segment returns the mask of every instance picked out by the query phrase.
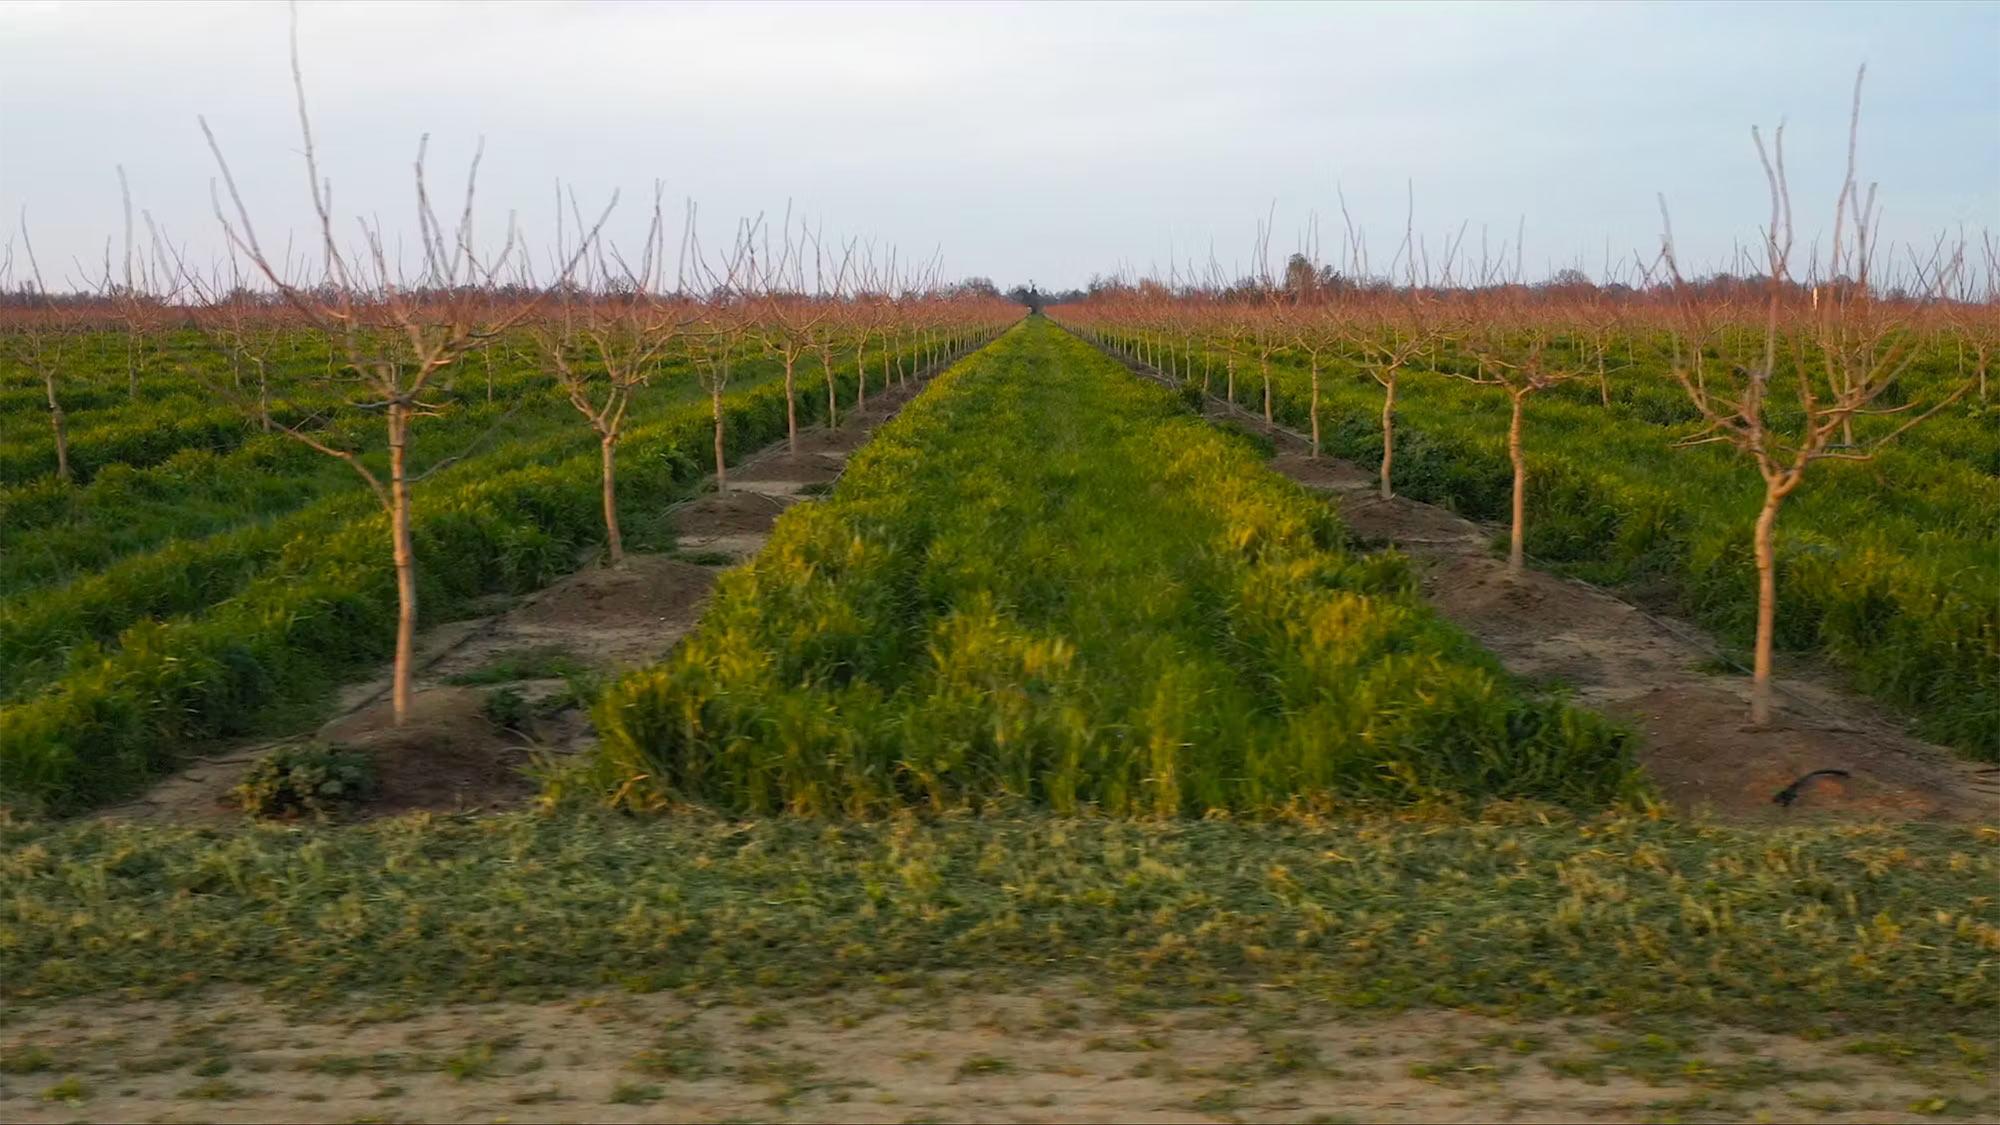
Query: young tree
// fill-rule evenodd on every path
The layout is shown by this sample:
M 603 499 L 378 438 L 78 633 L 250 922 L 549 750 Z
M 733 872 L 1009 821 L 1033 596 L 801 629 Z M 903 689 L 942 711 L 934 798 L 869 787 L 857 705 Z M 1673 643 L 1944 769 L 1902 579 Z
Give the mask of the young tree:
M 830 255 L 825 253 L 823 240 L 816 232 L 812 237 L 814 252 L 816 292 L 814 303 L 818 313 L 806 327 L 805 335 L 809 345 L 818 357 L 825 384 L 828 411 L 827 423 L 830 427 L 838 424 L 837 383 L 835 379 L 833 353 L 837 337 L 844 328 L 849 310 L 843 296 L 852 262 L 852 243 L 847 246 L 829 277 Z
M 1772 713 L 1772 662 L 1777 592 L 1775 532 L 1783 503 L 1803 484 L 1812 465 L 1825 460 L 1869 461 L 1888 443 L 1955 402 L 1972 385 L 1968 379 L 1941 391 L 1927 407 L 1917 398 L 1892 406 L 1875 405 L 1916 359 L 1916 343 L 1903 326 L 1908 310 L 1877 298 L 1871 284 L 1875 188 L 1860 192 L 1856 168 L 1863 69 L 1856 76 L 1845 174 L 1835 204 L 1829 274 L 1843 283 L 1828 287 L 1804 310 L 1790 272 L 1794 231 L 1781 125 L 1767 149 L 1760 130 L 1751 129 L 1769 191 L 1770 215 L 1762 248 L 1766 265 L 1764 315 L 1760 330 L 1750 335 L 1719 330 L 1708 304 L 1685 278 L 1677 259 L 1670 218 L 1662 198 L 1664 256 L 1681 321 L 1671 370 L 1706 425 L 1681 445 L 1726 444 L 1752 463 L 1764 483 L 1763 498 L 1752 534 L 1758 597 L 1750 715 L 1753 726 L 1768 726 Z M 1949 271 L 1939 270 L 1932 280 L 1941 288 Z M 1726 358 L 1711 361 L 1711 349 Z
M 1358 315 L 1344 319 L 1341 325 L 1351 351 L 1360 357 L 1363 369 L 1383 390 L 1381 421 L 1383 447 L 1379 467 L 1379 494 L 1384 500 L 1393 497 L 1392 473 L 1396 446 L 1395 418 L 1400 378 L 1435 344 L 1440 331 L 1433 305 L 1434 299 L 1413 287 L 1396 297 L 1369 301 Z
M 616 501 L 616 453 L 634 398 L 645 385 L 683 328 L 678 307 L 659 296 L 665 257 L 660 185 L 656 184 L 653 210 L 642 255 L 635 266 L 620 259 L 622 273 L 614 275 L 601 244 L 578 248 L 585 253 L 576 284 L 562 286 L 555 314 L 535 325 L 535 339 L 574 408 L 580 413 L 599 440 L 601 494 L 609 566 L 622 566 L 625 557 Z M 579 230 L 586 230 L 572 200 Z M 566 255 L 559 238 L 558 257 Z
M 754 327 L 757 309 L 752 304 L 751 278 L 756 274 L 754 245 L 760 220 L 747 220 L 739 224 L 730 250 L 713 263 L 700 248 L 698 236 L 691 235 L 691 263 L 697 278 L 709 295 L 698 308 L 699 331 L 696 336 L 695 363 L 698 380 L 710 396 L 716 485 L 718 493 L 728 492 L 723 401 L 738 352 Z
M 787 420 L 787 448 L 792 456 L 798 453 L 798 425 L 795 382 L 798 362 L 814 344 L 815 332 L 831 313 L 829 304 L 808 300 L 804 293 L 804 237 L 794 243 L 788 217 L 782 229 L 781 252 L 772 254 L 767 240 L 763 262 L 749 282 L 757 307 L 756 326 L 766 350 L 777 355 L 782 361 Z M 829 422 L 834 403 L 829 394 Z
M 1478 363 L 1475 372 L 1452 372 L 1453 376 L 1476 384 L 1499 387 L 1508 395 L 1510 406 L 1508 449 L 1512 472 L 1511 511 L 1508 571 L 1509 579 L 1518 579 L 1524 571 L 1525 496 L 1528 480 L 1523 437 L 1523 418 L 1527 399 L 1539 392 L 1583 375 L 1582 371 L 1562 365 L 1550 348 L 1549 330 L 1538 323 L 1519 328 L 1503 316 L 1489 319 L 1480 332 L 1469 341 Z
M 412 487 L 459 457 L 445 458 L 420 475 L 412 471 L 410 450 L 414 423 L 445 409 L 428 395 L 443 374 L 530 315 L 537 302 L 499 296 L 494 283 L 520 248 L 512 222 L 498 252 L 482 257 L 472 226 L 480 154 L 472 158 L 461 217 L 448 233 L 431 205 L 425 169 L 428 136 L 419 143 L 414 166 L 421 272 L 411 283 L 387 249 L 387 235 L 378 220 L 360 219 L 362 251 L 346 251 L 334 234 L 331 184 L 321 178 L 305 95 L 294 22 L 289 54 L 310 195 L 318 226 L 325 281 L 311 288 L 294 282 L 265 252 L 220 146 L 204 118 L 200 123 L 231 205 L 226 211 L 218 197 L 214 209 L 226 239 L 327 344 L 339 359 L 341 375 L 329 379 L 328 399 L 382 418 L 387 446 L 386 472 L 371 467 L 357 450 L 339 444 L 303 423 L 280 426 L 280 432 L 351 467 L 367 485 L 388 517 L 399 606 L 391 700 L 397 724 L 406 720 L 410 701 L 417 606 Z M 567 285 L 577 259 L 561 264 L 557 285 Z
M 23 318 L 19 329 L 13 336 L 17 361 L 43 384 L 53 438 L 57 478 L 66 484 L 74 482 L 67 430 L 67 417 L 61 403 L 61 388 L 65 381 L 74 338 L 82 329 L 82 319 L 71 303 L 58 301 L 49 291 L 33 249 L 24 208 L 20 222 L 22 246 L 28 261 L 28 279 L 32 284 L 34 301 L 41 308 Z M 10 271 L 12 255 L 8 255 Z

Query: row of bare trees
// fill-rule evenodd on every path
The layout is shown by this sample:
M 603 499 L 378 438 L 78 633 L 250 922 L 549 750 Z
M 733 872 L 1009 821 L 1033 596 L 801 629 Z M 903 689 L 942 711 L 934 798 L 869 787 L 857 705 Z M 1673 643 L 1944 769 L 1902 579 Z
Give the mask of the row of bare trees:
M 1940 238 L 1927 249 L 1908 248 L 1893 293 L 1879 282 L 1876 189 L 1856 175 L 1862 77 L 1857 74 L 1846 173 L 1833 199 L 1831 246 L 1800 279 L 1795 262 L 1795 226 L 1780 129 L 1769 145 L 1752 130 L 1769 184 L 1769 219 L 1763 229 L 1763 279 L 1757 287 L 1704 285 L 1685 276 L 1669 222 L 1657 257 L 1633 260 L 1639 286 L 1529 285 L 1496 274 L 1491 257 L 1465 268 L 1462 229 L 1431 255 L 1406 228 L 1399 285 L 1348 285 L 1306 245 L 1279 278 L 1267 270 L 1232 286 L 1169 279 L 1095 285 L 1089 298 L 1051 308 L 1052 316 L 1166 375 L 1211 388 L 1211 369 L 1223 366 L 1225 399 L 1236 405 L 1238 363 L 1256 361 L 1262 381 L 1262 418 L 1273 424 L 1270 358 L 1285 349 L 1306 361 L 1311 456 L 1322 453 L 1321 378 L 1331 366 L 1359 373 L 1381 387 L 1380 495 L 1392 497 L 1399 383 L 1415 373 L 1494 388 L 1509 399 L 1506 445 L 1512 470 L 1509 571 L 1524 570 L 1528 406 L 1537 394 L 1572 381 L 1595 384 L 1601 404 L 1612 404 L 1614 375 L 1641 365 L 1640 350 L 1665 365 L 1701 422 L 1679 445 L 1726 444 L 1760 475 L 1764 498 L 1749 536 L 1758 583 L 1751 712 L 1753 725 L 1770 723 L 1776 594 L 1775 537 L 1780 509 L 1821 460 L 1866 461 L 1915 426 L 1972 394 L 1985 401 L 2000 323 L 2000 257 L 1993 239 Z M 1948 345 L 1958 352 L 1956 372 L 1893 396 L 1890 392 L 1921 358 Z M 1260 226 L 1254 260 L 1267 261 L 1268 229 Z
M 711 403 L 715 486 L 727 489 L 725 394 L 745 363 L 772 358 L 782 365 L 789 439 L 796 450 L 800 383 L 807 370 L 825 382 L 828 421 L 839 416 L 837 368 L 853 355 L 855 407 L 863 406 L 871 384 L 913 380 L 929 365 L 963 353 L 1021 315 L 1010 302 L 940 284 L 934 261 L 911 269 L 869 244 L 827 241 L 818 231 L 746 219 L 718 249 L 702 245 L 691 203 L 676 253 L 670 255 L 662 189 L 656 184 L 644 241 L 626 252 L 604 236 L 618 196 L 587 214 L 575 194 L 558 187 L 554 250 L 535 255 L 511 215 L 499 239 L 483 239 L 476 229 L 480 155 L 474 154 L 454 216 L 439 216 L 423 139 L 413 161 L 415 266 L 406 261 L 405 241 L 375 217 L 357 218 L 358 238 L 342 238 L 330 181 L 321 169 L 294 29 L 290 57 L 313 227 L 307 254 L 266 244 L 215 132 L 200 123 L 215 165 L 213 216 L 226 252 L 202 268 L 146 214 L 144 239 L 136 239 L 128 190 L 122 268 L 114 271 L 108 242 L 102 281 L 86 299 L 53 291 L 44 277 L 23 217 L 18 242 L 0 260 L 0 287 L 31 298 L 0 320 L 7 353 L 46 389 L 59 480 L 74 480 L 62 400 L 66 383 L 91 377 L 76 352 L 97 333 L 123 335 L 128 392 L 139 398 L 149 349 L 170 332 L 192 330 L 226 361 L 171 373 L 250 413 L 257 425 L 350 466 L 386 515 L 398 600 L 392 703 L 398 723 L 409 711 L 418 593 L 413 493 L 425 479 L 472 454 L 497 428 L 417 470 L 413 451 L 426 422 L 455 408 L 449 385 L 483 359 L 491 398 L 493 355 L 510 351 L 550 373 L 601 450 L 601 498 L 610 565 L 625 560 L 617 503 L 617 449 L 647 387 L 690 370 Z M 303 336 L 328 357 L 321 370 L 276 361 Z

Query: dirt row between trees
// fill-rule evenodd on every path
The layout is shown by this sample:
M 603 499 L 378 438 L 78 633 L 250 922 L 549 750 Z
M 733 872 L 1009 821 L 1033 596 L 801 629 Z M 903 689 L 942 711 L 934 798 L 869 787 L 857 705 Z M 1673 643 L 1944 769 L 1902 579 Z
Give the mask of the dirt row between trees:
M 719 572 L 761 550 L 779 513 L 837 480 L 849 455 L 927 384 L 929 374 L 870 395 L 864 408 L 845 412 L 839 426 L 801 429 L 796 453 L 781 440 L 730 466 L 727 492 L 708 490 L 675 507 L 676 551 L 663 554 L 630 553 L 618 569 L 594 562 L 530 596 L 498 599 L 490 614 L 430 626 L 419 633 L 410 715 L 398 728 L 388 707 L 389 671 L 340 690 L 336 716 L 311 733 L 221 748 L 162 781 L 138 799 L 96 813 L 115 820 L 201 821 L 241 817 L 229 795 L 257 760 L 281 746 L 313 739 L 368 751 L 377 763 L 377 793 L 362 810 L 369 816 L 411 811 L 462 812 L 516 805 L 533 794 L 532 766 L 537 755 L 570 755 L 588 748 L 593 737 L 578 687 L 660 658 L 696 625 Z
M 2000 769 L 1979 766 L 1943 747 L 1915 738 L 1879 707 L 1839 687 L 1830 675 L 1799 661 L 1781 662 L 1777 714 L 1768 729 L 1748 725 L 1749 677 L 1716 669 L 1721 646 L 1699 626 L 1649 611 L 1595 586 L 1532 569 L 1514 581 L 1497 549 L 1507 530 L 1475 523 L 1444 508 L 1398 496 L 1384 501 L 1375 472 L 1331 457 L 1311 458 L 1310 439 L 1225 400 L 1210 398 L 1204 410 L 1210 420 L 1270 441 L 1276 450 L 1269 467 L 1334 501 L 1343 519 L 1363 543 L 1397 547 L 1417 562 L 1421 585 L 1430 604 L 1500 658 L 1509 672 L 1533 683 L 1566 689 L 1577 702 L 1629 722 L 1642 736 L 1640 760 L 1666 800 L 1679 811 L 1770 823 L 1822 815 L 1985 821 L 2000 819 Z M 1844 770 L 1848 777 L 1823 776 L 1799 785 L 1789 805 L 1773 800 L 1810 772 Z M 1141 376 L 1174 385 L 1154 369 L 1109 352 Z

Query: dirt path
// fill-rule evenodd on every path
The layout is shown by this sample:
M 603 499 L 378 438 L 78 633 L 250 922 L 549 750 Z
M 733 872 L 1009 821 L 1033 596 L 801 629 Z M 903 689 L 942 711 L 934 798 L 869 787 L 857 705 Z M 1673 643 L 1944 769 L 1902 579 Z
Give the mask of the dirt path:
M 1799 1039 L 1683 1024 L 1668 1028 L 1621 1027 L 1601 1020 L 1505 1021 L 1443 1010 L 1362 1017 L 1315 1009 L 1280 997 L 1232 1007 L 1113 1008 L 1069 983 L 998 994 L 930 985 L 921 988 L 873 989 L 767 1003 L 698 1004 L 672 995 L 594 994 L 555 1001 L 299 1015 L 240 993 L 141 1003 L 70 1002 L 15 1015 L 0 1040 L 0 1116 L 10 1121 L 720 1121 L 1474 1121 L 1722 1119 L 1822 1121 L 1916 1120 L 1941 1112 L 1973 1117 L 2000 1108 L 2000 1095 L 1972 1055 L 1908 1059 L 1871 1041 Z
M 163 779 L 141 797 L 94 814 L 116 820 L 204 821 L 241 817 L 228 795 L 255 763 L 276 748 L 312 738 L 370 750 L 384 776 L 367 812 L 470 811 L 518 804 L 535 789 L 523 772 L 537 753 L 568 755 L 587 749 L 594 738 L 571 677 L 603 677 L 659 659 L 695 626 L 719 572 L 761 550 L 779 513 L 837 481 L 847 458 L 925 385 L 929 373 L 903 386 L 872 394 L 865 409 L 844 412 L 839 427 L 802 429 L 796 454 L 781 440 L 731 466 L 727 492 L 707 491 L 675 507 L 676 553 L 629 555 L 620 569 L 592 564 L 524 598 L 506 599 L 490 614 L 431 626 L 419 633 L 411 716 L 398 728 L 387 706 L 389 670 L 340 690 L 336 716 L 308 735 L 224 748 Z M 500 715 L 490 700 L 503 690 L 511 696 Z
M 1271 468 L 1333 499 L 1349 527 L 1361 538 L 1392 543 L 1418 562 L 1423 592 L 1436 608 L 1500 658 L 1509 671 L 1533 683 L 1567 688 L 1579 703 L 1622 718 L 1642 733 L 1641 761 L 1667 800 L 1679 810 L 1768 823 L 1826 814 L 2000 821 L 2000 769 L 1979 766 L 1942 747 L 1915 738 L 1881 708 L 1806 670 L 1780 667 L 1778 720 L 1767 730 L 1747 727 L 1749 677 L 1713 671 L 1719 646 L 1700 627 L 1643 610 L 1602 589 L 1532 569 L 1518 581 L 1510 580 L 1495 546 L 1505 532 L 1404 497 L 1381 500 L 1375 474 L 1334 458 L 1311 459 L 1309 438 L 1265 422 L 1248 409 L 1209 399 L 1208 418 L 1270 440 L 1277 450 Z M 1772 797 L 1809 771 L 1844 770 L 1850 777 L 1814 780 L 1788 808 L 1775 805 Z M 1150 369 L 1117 356 L 1139 375 L 1166 381 Z

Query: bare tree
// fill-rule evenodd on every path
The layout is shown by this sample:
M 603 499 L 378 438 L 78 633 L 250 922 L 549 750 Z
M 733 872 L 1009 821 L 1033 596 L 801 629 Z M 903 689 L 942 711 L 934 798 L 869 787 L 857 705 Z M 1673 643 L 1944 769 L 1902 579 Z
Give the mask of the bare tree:
M 789 211 L 781 231 L 781 250 L 773 255 L 767 240 L 763 262 L 749 285 L 758 303 L 757 329 L 767 349 L 782 360 L 786 404 L 788 453 L 798 453 L 798 422 L 796 396 L 796 371 L 798 362 L 814 343 L 816 329 L 830 316 L 831 308 L 827 303 L 807 300 L 804 294 L 804 236 L 793 242 Z M 834 405 L 830 394 L 829 409 Z
M 1527 399 L 1541 391 L 1583 375 L 1583 371 L 1562 365 L 1550 348 L 1549 330 L 1538 324 L 1519 329 L 1503 316 L 1489 321 L 1480 334 L 1468 340 L 1478 362 L 1474 372 L 1450 372 L 1456 377 L 1472 383 L 1498 387 L 1508 395 L 1510 406 L 1508 446 L 1512 475 L 1508 577 L 1518 579 L 1524 570 L 1525 499 L 1528 481 L 1523 434 L 1523 420 Z
M 1812 464 L 1824 460 L 1869 461 L 1885 445 L 1956 401 L 1972 385 L 1968 379 L 1944 390 L 1927 408 L 1917 399 L 1891 406 L 1875 405 L 1916 359 L 1916 341 L 1902 328 L 1906 310 L 1877 299 L 1870 280 L 1876 188 L 1861 192 L 1855 170 L 1864 67 L 1857 74 L 1851 111 L 1846 171 L 1836 202 L 1828 275 L 1838 283 L 1814 287 L 1811 308 L 1800 310 L 1790 270 L 1795 231 L 1780 126 L 1768 148 L 1759 129 L 1751 132 L 1766 177 L 1771 210 L 1764 236 L 1767 293 L 1762 330 L 1741 347 L 1741 334 L 1722 332 L 1680 268 L 1665 200 L 1661 199 L 1664 255 L 1681 320 L 1671 369 L 1706 425 L 1681 445 L 1727 444 L 1754 464 L 1765 486 L 1753 533 L 1758 599 L 1751 708 L 1753 726 L 1771 722 L 1773 644 L 1777 595 L 1775 533 L 1781 506 L 1804 482 Z M 1934 286 L 1943 286 L 1952 271 L 1940 268 L 1931 275 Z M 1710 350 L 1729 357 L 1712 362 Z
M 701 248 L 698 236 L 690 233 L 689 264 L 709 296 L 699 307 L 699 329 L 695 352 L 697 377 L 710 396 L 716 488 L 719 493 L 728 491 L 725 452 L 725 418 L 722 401 L 739 351 L 755 325 L 756 312 L 750 280 L 756 276 L 755 242 L 762 219 L 739 222 L 730 249 L 713 262 Z
M 42 307 L 41 314 L 27 317 L 13 338 L 18 361 L 43 384 L 56 456 L 56 477 L 65 483 L 73 482 L 65 411 L 62 406 L 60 388 L 65 379 L 71 343 L 82 327 L 80 318 L 68 304 L 54 300 L 47 286 L 32 246 L 24 207 L 20 221 L 20 235 L 36 300 Z M 8 262 L 11 273 L 12 254 L 10 247 Z
M 280 425 L 280 432 L 351 467 L 375 495 L 389 519 L 399 602 L 391 703 L 399 725 L 409 711 L 417 601 L 411 491 L 414 484 L 466 455 L 444 458 L 420 476 L 410 470 L 412 423 L 439 414 L 444 405 L 426 396 L 442 374 L 530 315 L 537 302 L 498 295 L 495 282 L 521 248 L 512 221 L 499 251 L 482 257 L 472 224 L 480 154 L 471 159 L 462 212 L 449 232 L 432 209 L 425 167 L 428 136 L 419 143 L 414 166 L 421 272 L 412 280 L 390 255 L 380 221 L 359 219 L 362 250 L 345 250 L 335 236 L 331 184 L 320 175 L 300 64 L 296 18 L 290 36 L 290 61 L 309 189 L 323 254 L 324 282 L 311 288 L 294 282 L 263 249 L 220 146 L 205 119 L 200 123 L 231 206 L 225 209 L 218 195 L 214 210 L 226 238 L 339 357 L 339 372 L 330 388 L 348 407 L 379 415 L 385 424 L 388 458 L 386 474 L 370 467 L 358 453 L 303 423 Z M 561 263 L 558 284 L 566 284 L 578 260 Z

